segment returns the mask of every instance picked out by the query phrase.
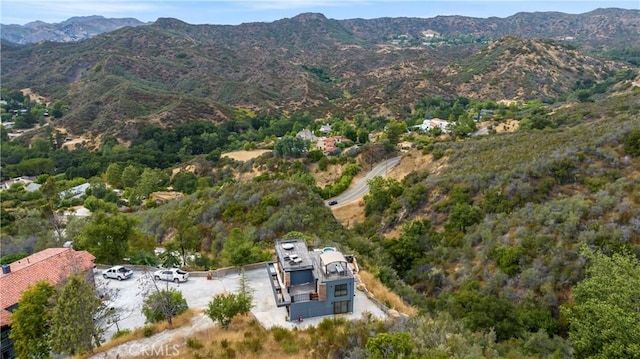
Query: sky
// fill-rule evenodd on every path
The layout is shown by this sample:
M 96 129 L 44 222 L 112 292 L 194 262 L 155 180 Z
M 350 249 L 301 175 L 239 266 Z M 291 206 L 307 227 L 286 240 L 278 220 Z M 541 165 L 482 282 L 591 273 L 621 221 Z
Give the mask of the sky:
M 152 22 L 161 17 L 170 17 L 179 19 L 190 24 L 210 24 L 233 25 L 249 22 L 270 22 L 285 18 L 290 18 L 304 12 L 319 12 L 329 18 L 336 19 L 392 17 L 413 17 L 428 18 L 440 15 L 459 15 L 485 18 L 494 16 L 499 17 L 507 17 L 518 12 L 556 11 L 574 14 L 583 13 L 599 8 L 609 8 L 640 9 L 640 0 L 623 1 L 613 0 L 588 1 L 578 0 L 512 0 L 492 1 L 470 0 L 463 1 L 453 0 L 448 1 L 420 0 L 407 1 L 373 0 L 238 0 L 232 1 L 210 0 L 26 0 L 0 0 L 0 23 L 24 25 L 29 22 L 38 20 L 50 23 L 58 23 L 74 16 L 100 15 L 109 18 L 132 17 L 144 22 Z

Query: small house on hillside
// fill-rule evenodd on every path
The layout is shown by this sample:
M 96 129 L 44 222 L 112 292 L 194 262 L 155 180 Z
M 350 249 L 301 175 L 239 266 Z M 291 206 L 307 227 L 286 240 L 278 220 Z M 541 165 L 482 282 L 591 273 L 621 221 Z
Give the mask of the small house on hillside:
M 450 123 L 447 121 L 438 118 L 435 118 L 431 119 L 425 119 L 422 124 L 414 126 L 414 128 L 418 128 L 422 131 L 426 132 L 435 128 L 437 128 L 441 129 L 443 133 L 448 133 L 449 131 L 449 127 Z
M 54 286 L 62 286 L 72 274 L 79 274 L 84 276 L 93 284 L 93 270 L 95 257 L 87 251 L 76 251 L 71 248 L 49 248 L 19 260 L 3 266 L 0 276 L 0 316 L 1 358 L 15 358 L 13 343 L 9 338 L 11 323 L 10 313 L 16 309 L 23 292 L 31 285 L 43 280 Z
M 320 132 L 326 135 L 330 133 L 332 129 L 331 125 L 329 124 L 324 124 L 326 125 L 322 125 L 319 130 Z
M 183 197 L 185 195 L 181 192 L 175 191 L 157 191 L 159 192 L 154 192 L 149 195 L 151 199 L 156 201 L 156 203 L 161 204 L 165 204 L 173 200 L 179 199 Z
M 353 312 L 355 290 L 354 275 L 357 271 L 357 265 L 353 256 L 346 256 L 332 247 L 310 250 L 303 239 L 293 239 L 275 242 L 276 261 L 266 263 L 277 307 L 286 307 L 289 320 L 301 320 L 305 318 Z
M 91 185 L 88 183 L 84 183 L 61 192 L 59 195 L 60 199 L 71 198 L 78 198 L 84 195 Z
M 340 136 L 333 136 L 326 138 L 320 138 L 316 144 L 316 148 L 322 151 L 326 155 L 331 155 L 336 153 L 339 149 L 337 145 L 343 141 L 343 138 Z
M 20 184 L 25 188 L 35 181 L 35 177 L 22 176 L 20 177 L 15 177 L 1 183 L 0 185 L 0 189 L 3 190 L 9 189 L 12 185 L 16 184 Z
M 308 140 L 312 142 L 315 142 L 318 138 L 314 135 L 312 131 L 308 129 L 303 129 L 296 134 L 296 137 L 300 138 L 304 140 Z

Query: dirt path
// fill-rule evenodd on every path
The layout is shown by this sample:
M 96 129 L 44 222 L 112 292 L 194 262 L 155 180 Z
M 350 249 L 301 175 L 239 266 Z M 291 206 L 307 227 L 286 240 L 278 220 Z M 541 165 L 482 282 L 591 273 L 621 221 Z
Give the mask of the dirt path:
M 171 330 L 166 330 L 147 338 L 127 342 L 110 349 L 105 352 L 98 353 L 89 358 L 96 359 L 104 359 L 117 358 L 122 359 L 126 358 L 155 357 L 167 357 L 176 356 L 186 350 L 185 345 L 186 339 L 198 332 L 212 328 L 215 325 L 211 319 L 204 314 L 198 314 L 192 318 L 191 325 L 187 325 Z M 175 340 L 181 338 L 185 340 Z

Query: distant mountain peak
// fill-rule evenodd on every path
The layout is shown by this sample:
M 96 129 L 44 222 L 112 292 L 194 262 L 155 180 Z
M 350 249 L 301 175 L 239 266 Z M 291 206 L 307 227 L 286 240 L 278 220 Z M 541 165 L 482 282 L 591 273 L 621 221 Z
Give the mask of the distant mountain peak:
M 161 27 L 166 28 L 173 28 L 187 26 L 190 24 L 175 18 L 168 18 L 162 17 L 157 19 L 154 23 L 155 24 Z
M 299 14 L 292 18 L 293 20 L 302 21 L 324 20 L 328 20 L 327 19 L 325 15 L 321 13 L 317 13 L 307 12 L 308 13 L 303 13 Z
M 105 17 L 98 15 L 92 15 L 88 16 L 78 16 L 72 17 L 62 22 L 70 23 L 68 22 L 81 22 L 99 20 L 105 20 Z
M 85 40 L 99 34 L 116 30 L 123 27 L 144 25 L 144 23 L 134 18 L 108 18 L 98 15 L 92 15 L 90 16 L 82 16 L 72 17 L 59 23 L 48 23 L 41 21 L 35 21 L 28 23 L 23 26 L 17 25 L 8 25 L 0 24 L 1 29 L 0 34 L 2 39 L 13 43 L 22 44 L 38 43 L 43 41 L 66 42 Z

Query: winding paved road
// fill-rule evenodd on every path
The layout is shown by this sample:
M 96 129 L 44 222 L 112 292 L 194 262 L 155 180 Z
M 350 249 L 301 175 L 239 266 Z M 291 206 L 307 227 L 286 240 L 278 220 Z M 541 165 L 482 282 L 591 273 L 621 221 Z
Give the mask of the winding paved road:
M 401 155 L 384 161 L 375 166 L 369 173 L 361 179 L 352 187 L 343 193 L 335 197 L 329 198 L 326 202 L 327 206 L 330 201 L 337 201 L 337 204 L 331 207 L 337 207 L 357 200 L 369 192 L 369 186 L 367 182 L 371 179 L 377 176 L 385 177 L 388 171 L 397 165 L 401 159 Z

